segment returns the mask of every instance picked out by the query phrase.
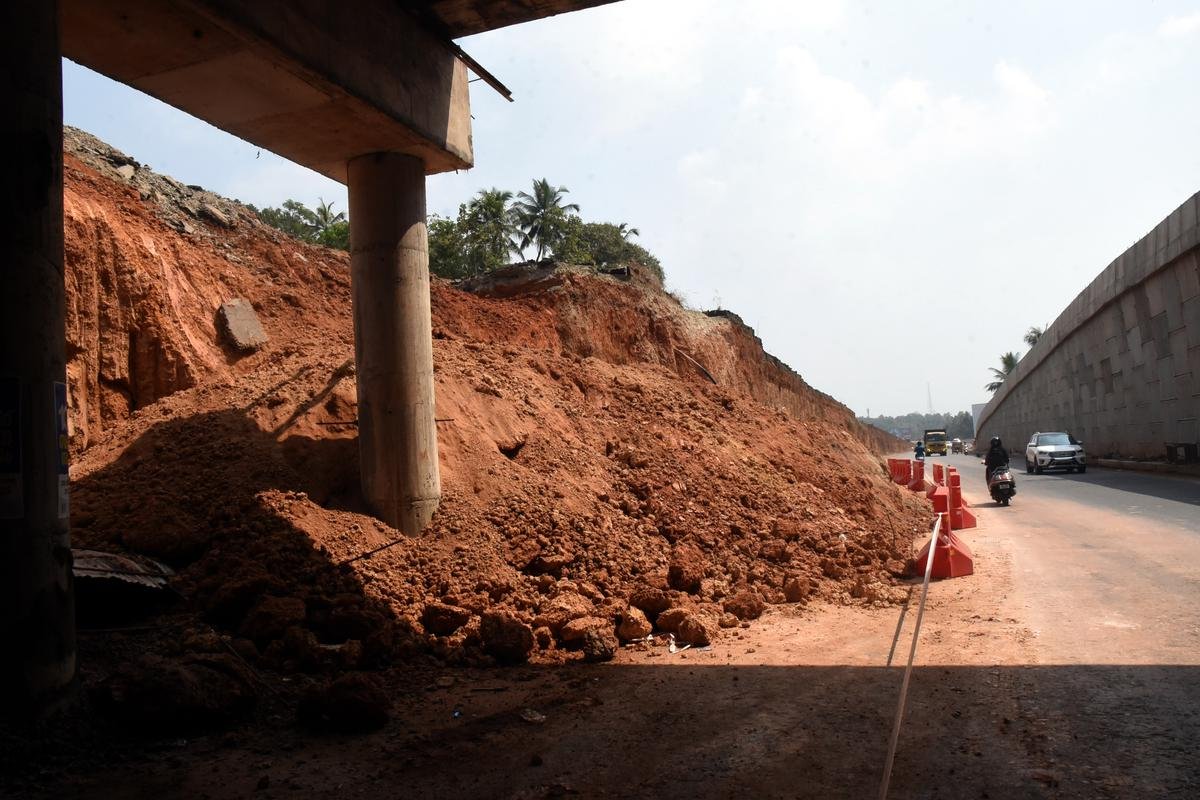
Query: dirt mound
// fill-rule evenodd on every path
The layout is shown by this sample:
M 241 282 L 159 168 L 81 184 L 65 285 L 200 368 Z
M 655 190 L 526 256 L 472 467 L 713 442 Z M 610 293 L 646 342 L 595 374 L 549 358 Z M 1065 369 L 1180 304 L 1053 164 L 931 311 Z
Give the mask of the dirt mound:
M 429 531 L 407 539 L 365 513 L 358 491 L 352 337 L 346 254 L 294 242 L 243 216 L 234 228 L 197 216 L 193 233 L 180 233 L 134 188 L 105 177 L 68 153 L 66 177 L 72 408 L 76 452 L 71 516 L 77 545 L 153 554 L 179 569 L 173 585 L 241 658 L 290 670 L 359 669 L 420 652 L 463 663 L 606 657 L 633 601 L 650 624 L 669 609 L 683 609 L 691 639 L 719 637 L 717 621 L 759 615 L 764 605 L 821 597 L 850 602 L 853 587 L 889 582 L 927 512 L 888 481 L 849 412 L 770 357 L 740 320 L 686 311 L 654 286 L 559 269 L 549 284 L 500 300 L 433 283 L 434 348 L 443 502 Z M 225 350 L 213 321 L 217 305 L 235 296 L 251 300 L 270 338 L 265 348 L 244 356 Z M 570 621 L 596 618 L 607 628 L 585 643 L 563 640 Z

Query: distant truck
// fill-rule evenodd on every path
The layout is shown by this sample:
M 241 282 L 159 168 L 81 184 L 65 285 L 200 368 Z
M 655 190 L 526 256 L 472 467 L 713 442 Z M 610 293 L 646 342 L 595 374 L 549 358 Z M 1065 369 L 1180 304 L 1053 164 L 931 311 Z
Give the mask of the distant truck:
M 941 429 L 927 429 L 924 433 L 923 439 L 925 446 L 925 451 L 927 456 L 937 455 L 948 456 L 948 438 L 945 430 Z

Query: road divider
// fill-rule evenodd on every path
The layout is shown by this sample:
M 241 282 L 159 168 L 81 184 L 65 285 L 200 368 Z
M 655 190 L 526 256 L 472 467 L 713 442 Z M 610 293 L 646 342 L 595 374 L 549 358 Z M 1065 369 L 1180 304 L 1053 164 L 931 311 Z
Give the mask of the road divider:
M 895 483 L 907 486 L 911 479 L 911 462 L 906 458 L 888 458 L 889 471 L 892 481 Z
M 976 527 L 976 518 L 967 508 L 967 504 L 962 495 L 961 486 L 961 479 L 957 469 L 951 468 L 947 477 L 947 485 L 949 497 L 949 518 L 951 530 L 958 530 Z
M 926 465 L 921 461 L 911 461 L 910 478 L 908 485 L 908 489 L 912 491 L 922 491 L 925 487 L 924 466 Z

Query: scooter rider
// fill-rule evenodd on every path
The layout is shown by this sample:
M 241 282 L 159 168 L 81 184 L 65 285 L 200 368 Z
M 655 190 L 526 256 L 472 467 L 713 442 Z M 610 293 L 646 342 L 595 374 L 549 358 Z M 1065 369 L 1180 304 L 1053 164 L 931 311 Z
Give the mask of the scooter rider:
M 990 438 L 990 446 L 985 457 L 985 482 L 989 480 L 993 470 L 999 467 L 1008 467 L 1009 463 L 1008 453 L 1003 446 L 1000 438 L 998 436 Z
M 916 460 L 923 461 L 925 457 L 925 448 L 923 440 L 918 440 L 914 448 L 914 456 Z

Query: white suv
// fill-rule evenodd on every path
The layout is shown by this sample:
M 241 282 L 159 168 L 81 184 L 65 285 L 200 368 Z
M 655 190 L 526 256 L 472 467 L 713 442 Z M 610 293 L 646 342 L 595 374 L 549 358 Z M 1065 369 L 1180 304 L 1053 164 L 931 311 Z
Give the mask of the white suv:
M 1046 469 L 1064 468 L 1069 472 L 1086 472 L 1086 457 L 1082 443 L 1075 440 L 1073 436 L 1063 432 L 1039 432 L 1032 435 L 1027 447 L 1025 457 L 1027 473 L 1041 473 Z

